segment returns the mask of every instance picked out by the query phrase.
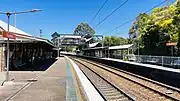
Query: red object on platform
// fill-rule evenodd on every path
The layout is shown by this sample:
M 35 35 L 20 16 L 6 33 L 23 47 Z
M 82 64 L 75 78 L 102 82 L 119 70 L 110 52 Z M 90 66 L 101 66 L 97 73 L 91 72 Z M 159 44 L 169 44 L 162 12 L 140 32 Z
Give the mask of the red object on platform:
M 2 36 L 6 38 L 12 39 L 16 39 L 16 35 L 13 34 L 9 32 L 9 33 L 5 31 L 3 31 Z

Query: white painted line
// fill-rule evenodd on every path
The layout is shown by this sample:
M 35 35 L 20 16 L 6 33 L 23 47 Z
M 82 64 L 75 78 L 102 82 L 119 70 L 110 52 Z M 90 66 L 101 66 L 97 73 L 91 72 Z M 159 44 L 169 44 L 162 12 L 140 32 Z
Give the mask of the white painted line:
M 94 87 L 91 83 L 79 68 L 74 62 L 75 61 L 73 61 L 69 58 L 66 56 L 65 56 L 71 63 L 77 74 L 79 78 L 80 82 L 81 83 L 86 94 L 89 101 L 104 101 L 104 100 Z

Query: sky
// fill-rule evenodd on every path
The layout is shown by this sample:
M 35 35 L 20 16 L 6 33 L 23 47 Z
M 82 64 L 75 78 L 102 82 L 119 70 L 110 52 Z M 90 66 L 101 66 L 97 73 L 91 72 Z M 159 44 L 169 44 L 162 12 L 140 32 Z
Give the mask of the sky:
M 61 34 L 68 33 L 72 33 L 79 23 L 84 22 L 85 22 L 89 23 L 95 14 L 99 9 L 105 1 L 106 0 L 1 0 L 0 6 L 0 10 L 1 12 L 5 12 L 10 11 L 10 12 L 17 11 L 24 11 L 34 9 L 39 9 L 43 10 L 41 12 L 22 14 L 16 15 L 16 27 L 30 34 L 35 36 L 39 36 L 40 31 L 38 30 L 42 29 L 42 36 L 45 38 L 51 39 L 51 35 L 55 32 L 57 32 Z M 125 22 L 135 17 L 140 13 L 144 12 L 163 1 L 165 0 L 130 0 L 123 6 L 107 19 L 97 27 L 95 26 L 110 13 L 125 1 L 126 0 L 108 0 L 108 1 L 104 7 L 90 25 L 93 29 L 94 28 L 97 35 L 111 36 L 128 37 L 128 31 L 130 27 L 131 27 L 133 22 L 127 24 L 123 26 L 116 30 L 112 31 L 111 30 Z M 1 14 L 0 16 L 0 20 L 7 22 L 7 16 Z M 15 24 L 15 19 L 14 15 L 12 15 L 10 20 L 10 24 L 13 25 Z M 168 0 L 168 2 L 161 6 L 167 5 L 173 2 L 175 0 Z

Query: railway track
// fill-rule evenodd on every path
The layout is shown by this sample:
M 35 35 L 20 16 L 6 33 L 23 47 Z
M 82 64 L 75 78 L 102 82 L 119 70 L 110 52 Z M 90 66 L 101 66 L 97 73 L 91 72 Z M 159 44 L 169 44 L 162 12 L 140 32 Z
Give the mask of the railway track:
M 139 76 L 128 72 L 124 71 L 108 66 L 90 61 L 82 59 L 77 58 L 75 59 L 71 57 L 72 59 L 76 61 L 76 63 L 80 65 L 80 64 L 84 66 L 79 66 L 85 68 L 86 66 L 86 70 L 84 71 L 90 70 L 99 75 L 104 79 L 106 80 L 116 87 L 116 89 L 123 91 L 123 93 L 127 96 L 133 96 L 135 100 L 144 101 L 144 100 L 159 101 L 180 101 L 180 90 L 177 88 L 172 87 L 155 81 Z M 98 82 L 94 82 L 94 84 L 98 85 Z M 89 75 L 91 74 L 86 74 Z M 92 79 L 93 81 L 93 78 Z M 127 94 L 129 95 L 126 95 Z
M 76 60 L 75 61 L 76 63 L 86 76 L 96 89 L 104 99 L 104 100 L 109 101 L 134 101 L 133 97 L 132 99 L 131 97 L 120 90 L 115 86 L 107 80 L 105 79 L 101 76 L 92 70 L 90 69 L 80 62 Z

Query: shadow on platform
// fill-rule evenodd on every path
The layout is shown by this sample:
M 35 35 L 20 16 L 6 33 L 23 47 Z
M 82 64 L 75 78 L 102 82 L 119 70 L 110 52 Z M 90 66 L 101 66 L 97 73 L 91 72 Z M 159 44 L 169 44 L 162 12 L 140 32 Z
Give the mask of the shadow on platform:
M 16 67 L 11 68 L 10 71 L 44 71 L 48 69 L 57 59 L 48 59 L 46 60 L 40 60 L 36 61 L 32 64 L 33 63 L 28 63 L 22 66 L 19 66 L 15 68 Z

